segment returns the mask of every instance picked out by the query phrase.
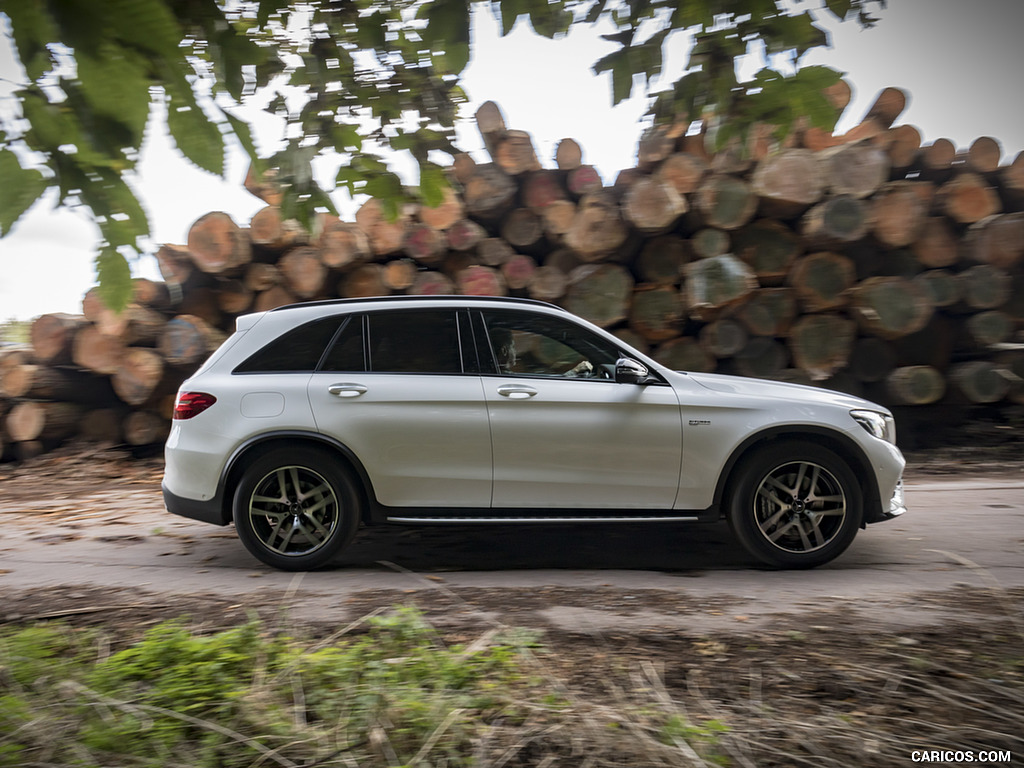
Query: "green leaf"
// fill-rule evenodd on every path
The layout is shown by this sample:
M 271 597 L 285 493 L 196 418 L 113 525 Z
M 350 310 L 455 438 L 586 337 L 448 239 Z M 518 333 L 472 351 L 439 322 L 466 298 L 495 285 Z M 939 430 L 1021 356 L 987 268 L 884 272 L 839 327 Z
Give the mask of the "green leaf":
M 438 207 L 445 201 L 445 192 L 450 186 L 442 168 L 432 162 L 420 162 L 420 195 L 426 207 Z
M 178 89 L 172 92 L 167 105 L 167 123 L 169 131 L 179 149 L 186 158 L 201 168 L 217 175 L 222 175 L 224 171 L 224 140 L 219 129 L 200 109 L 191 92 Z
M 96 257 L 95 264 L 98 281 L 98 293 L 103 303 L 117 312 L 123 310 L 129 302 L 132 296 L 132 282 L 130 269 L 126 259 L 121 253 L 110 247 L 104 247 Z
M 134 193 L 119 174 L 107 171 L 90 177 L 87 183 L 83 185 L 80 194 L 82 202 L 89 207 L 98 218 L 98 224 L 108 244 L 115 248 L 122 246 L 136 248 L 138 239 L 148 234 L 149 230 L 148 218 Z
M 629 98 L 632 90 L 633 78 L 633 72 L 627 60 L 622 59 L 612 68 L 613 102 L 613 106 Z
M 183 55 L 179 45 L 184 36 L 178 18 L 171 12 L 169 4 L 163 0 L 105 0 L 97 6 L 103 9 L 103 24 L 115 32 L 118 39 L 137 48 L 157 55 L 163 59 L 172 60 Z M 94 9 L 86 9 L 90 13 L 95 13 Z
M 825 0 L 825 5 L 835 16 L 841 20 L 845 20 L 853 6 L 852 0 Z
M 150 98 L 149 91 L 150 82 L 146 74 L 146 62 L 143 57 L 114 43 L 106 43 L 98 48 L 95 55 L 85 52 L 77 52 L 78 77 L 82 93 L 93 113 L 122 124 L 132 138 L 132 146 L 141 143 L 149 113 Z
M 10 18 L 13 37 L 17 52 L 29 78 L 33 82 L 39 80 L 52 67 L 50 54 L 47 45 L 58 41 L 60 37 L 57 26 L 46 5 L 38 0 L 6 0 L 3 4 L 2 10 Z
M 22 215 L 30 208 L 49 186 L 42 174 L 38 170 L 22 168 L 16 156 L 8 150 L 0 150 L 0 178 L 3 182 L 0 186 L 0 236 L 7 234 Z

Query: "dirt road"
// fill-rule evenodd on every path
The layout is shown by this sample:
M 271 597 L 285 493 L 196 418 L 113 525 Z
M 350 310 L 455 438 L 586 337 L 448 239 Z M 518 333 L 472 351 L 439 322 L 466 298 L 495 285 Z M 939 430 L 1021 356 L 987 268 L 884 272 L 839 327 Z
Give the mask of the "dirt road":
M 217 595 L 237 604 L 259 603 L 286 606 L 296 617 L 346 622 L 370 607 L 413 599 L 451 617 L 496 619 L 572 632 L 658 629 L 696 634 L 707 632 L 755 632 L 787 615 L 820 624 L 831 617 L 866 627 L 911 628 L 948 623 L 971 609 L 970 595 L 994 596 L 1024 587 L 1024 477 L 1015 473 L 980 477 L 910 477 L 907 492 L 909 513 L 901 519 L 869 527 L 837 562 L 811 572 L 784 572 L 761 569 L 737 547 L 725 526 L 630 527 L 380 528 L 364 531 L 334 569 L 299 575 L 277 572 L 262 565 L 244 550 L 231 528 L 218 528 L 170 516 L 161 506 L 159 462 L 138 465 L 127 477 L 117 469 L 85 459 L 60 471 L 2 477 L 0 484 L 0 587 L 7 596 L 7 617 L 68 611 L 66 604 L 33 597 L 30 605 L 11 602 L 15 594 L 65 594 L 131 589 L 131 601 L 149 600 L 188 608 L 189 596 Z

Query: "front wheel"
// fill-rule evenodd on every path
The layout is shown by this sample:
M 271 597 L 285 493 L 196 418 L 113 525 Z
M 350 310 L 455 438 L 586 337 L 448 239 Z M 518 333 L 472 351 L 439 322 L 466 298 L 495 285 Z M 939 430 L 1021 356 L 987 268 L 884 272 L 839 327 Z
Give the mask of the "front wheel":
M 729 500 L 727 513 L 730 525 L 742 545 L 755 557 L 770 565 L 786 568 L 811 568 L 829 562 L 848 548 L 862 523 L 863 507 L 861 490 L 854 474 L 845 461 L 832 451 L 816 444 L 802 441 L 769 444 L 757 450 L 740 465 Z
M 289 571 L 310 570 L 326 565 L 351 541 L 358 527 L 360 517 L 359 496 L 347 473 L 321 451 L 308 448 L 276 449 L 257 459 L 245 472 L 235 491 L 233 507 L 233 518 L 239 538 L 251 554 L 270 566 Z

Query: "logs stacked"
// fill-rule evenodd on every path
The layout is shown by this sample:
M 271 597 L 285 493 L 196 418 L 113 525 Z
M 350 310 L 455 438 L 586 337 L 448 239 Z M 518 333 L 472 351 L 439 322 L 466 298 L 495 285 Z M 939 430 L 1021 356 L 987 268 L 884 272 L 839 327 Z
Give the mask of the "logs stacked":
M 541 163 L 529 134 L 507 128 L 500 108 L 488 101 L 475 115 L 490 161 L 458 155 L 448 173 L 453 187 L 438 207 L 407 206 L 392 218 L 375 198 L 362 203 L 352 223 L 322 214 L 311 231 L 281 217 L 275 179 L 249 177 L 245 186 L 266 205 L 241 226 L 224 212 L 209 212 L 192 225 L 185 245 L 164 245 L 156 254 L 165 283 L 138 281 L 135 302 L 123 315 L 111 315 L 91 292 L 80 316 L 46 315 L 34 321 L 31 350 L 8 352 L 0 359 L 0 415 L 5 439 L 27 455 L 77 430 L 131 442 L 163 439 L 173 391 L 227 334 L 240 314 L 313 299 L 405 294 L 514 295 L 556 303 L 608 329 L 675 369 L 723 372 L 814 384 L 859 394 L 892 406 L 1024 403 L 1024 351 L 1018 345 L 1024 321 L 1024 154 L 1001 167 L 999 142 L 983 136 L 962 152 L 944 138 L 923 146 L 917 128 L 895 124 L 906 102 L 902 90 L 885 88 L 861 123 L 843 136 L 799 127 L 783 147 L 770 144 L 770 127 L 753 131 L 748 147 L 711 152 L 708 136 L 682 125 L 652 128 L 639 141 L 636 165 L 606 184 L 573 139 L 559 141 L 552 163 Z M 850 97 L 842 83 L 827 94 L 842 108 Z

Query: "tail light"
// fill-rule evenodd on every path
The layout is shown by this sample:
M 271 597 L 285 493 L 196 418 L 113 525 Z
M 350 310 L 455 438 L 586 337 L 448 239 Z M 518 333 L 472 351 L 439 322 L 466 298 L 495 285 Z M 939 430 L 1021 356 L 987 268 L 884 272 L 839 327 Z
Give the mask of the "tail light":
M 178 420 L 184 420 L 192 418 L 206 410 L 216 402 L 216 398 L 210 394 L 199 392 L 179 392 L 176 402 L 173 415 L 173 419 Z

